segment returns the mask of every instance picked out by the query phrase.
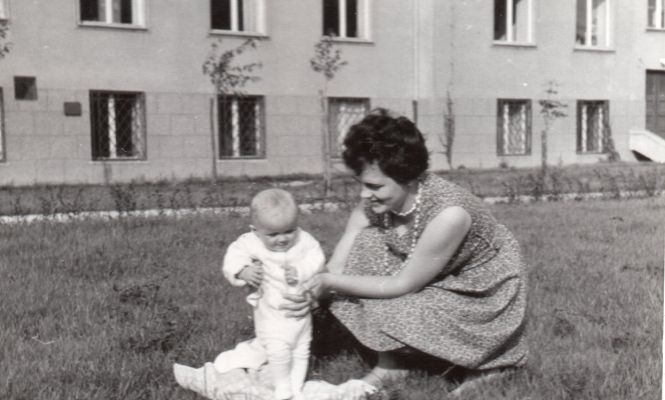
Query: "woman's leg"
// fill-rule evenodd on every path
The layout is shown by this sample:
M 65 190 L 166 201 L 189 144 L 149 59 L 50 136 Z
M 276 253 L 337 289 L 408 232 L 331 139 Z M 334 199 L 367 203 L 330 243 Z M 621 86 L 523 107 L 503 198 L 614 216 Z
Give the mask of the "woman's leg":
M 409 371 L 406 369 L 401 361 L 397 352 L 378 352 L 378 360 L 377 365 L 361 380 L 375 387 L 381 387 L 388 381 L 399 380 L 405 378 Z

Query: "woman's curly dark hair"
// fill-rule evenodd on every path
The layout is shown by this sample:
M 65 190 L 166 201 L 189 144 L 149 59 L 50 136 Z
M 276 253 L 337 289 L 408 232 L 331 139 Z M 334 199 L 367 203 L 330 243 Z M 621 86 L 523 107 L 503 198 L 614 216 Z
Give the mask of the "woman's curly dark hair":
M 376 162 L 383 173 L 400 184 L 405 184 L 419 177 L 428 167 L 428 153 L 423 136 L 414 123 L 405 117 L 392 117 L 386 109 L 375 109 L 361 121 L 351 127 L 344 141 L 344 150 L 342 156 L 347 167 L 354 171 L 355 175 L 360 175 L 365 167 Z

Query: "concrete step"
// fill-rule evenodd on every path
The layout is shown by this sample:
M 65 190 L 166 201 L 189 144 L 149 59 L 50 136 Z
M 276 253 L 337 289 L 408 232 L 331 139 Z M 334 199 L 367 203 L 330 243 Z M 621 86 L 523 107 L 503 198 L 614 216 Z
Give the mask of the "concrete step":
M 631 130 L 630 135 L 629 144 L 630 150 L 634 151 L 655 162 L 665 163 L 665 139 L 654 133 L 647 130 Z

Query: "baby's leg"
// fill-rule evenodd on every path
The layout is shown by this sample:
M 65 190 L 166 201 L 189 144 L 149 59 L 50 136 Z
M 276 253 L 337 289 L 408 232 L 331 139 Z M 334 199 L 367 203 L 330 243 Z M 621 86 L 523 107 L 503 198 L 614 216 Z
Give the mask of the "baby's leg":
M 291 349 L 289 345 L 282 341 L 274 339 L 264 339 L 262 343 L 266 349 L 270 371 L 272 376 L 272 380 L 275 387 L 275 398 L 279 400 L 290 399 L 292 395 L 290 375 L 291 365 Z
M 311 322 L 306 325 L 298 337 L 292 353 L 291 384 L 294 395 L 301 392 L 307 375 L 310 352 L 310 346 L 312 338 L 312 333 Z M 312 318 L 308 316 L 307 318 Z

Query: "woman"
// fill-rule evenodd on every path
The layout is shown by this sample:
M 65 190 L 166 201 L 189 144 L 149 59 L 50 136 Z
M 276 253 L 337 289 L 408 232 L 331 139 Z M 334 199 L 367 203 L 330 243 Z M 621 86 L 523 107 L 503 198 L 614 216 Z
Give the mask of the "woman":
M 327 292 L 334 292 L 331 312 L 365 346 L 378 353 L 378 364 L 362 381 L 370 388 L 380 387 L 382 381 L 403 376 L 405 372 L 400 366 L 400 352 L 423 352 L 480 374 L 523 365 L 528 354 L 524 335 L 527 286 L 526 271 L 517 242 L 506 228 L 495 220 L 479 199 L 460 187 L 428 172 L 428 154 L 423 137 L 414 124 L 404 117 L 394 118 L 379 110 L 351 128 L 344 144 L 343 159 L 361 185 L 360 202 L 352 212 L 345 231 L 327 266 L 329 272 L 316 276 L 306 283 L 313 296 L 289 298 L 296 303 L 287 306 L 291 316 L 297 317 L 309 311 L 314 300 Z

